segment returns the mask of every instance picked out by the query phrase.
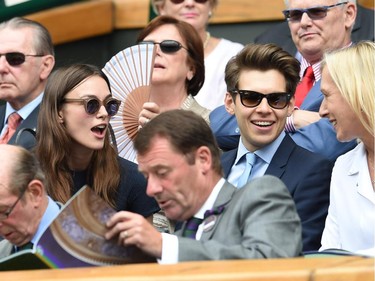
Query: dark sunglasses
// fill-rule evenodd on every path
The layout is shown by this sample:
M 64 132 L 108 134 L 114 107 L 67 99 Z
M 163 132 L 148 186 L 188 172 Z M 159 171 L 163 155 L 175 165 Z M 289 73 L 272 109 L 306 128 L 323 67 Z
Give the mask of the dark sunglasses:
M 11 53 L 0 54 L 0 58 L 1 56 L 5 56 L 6 60 L 10 66 L 17 66 L 22 64 L 24 63 L 27 56 L 36 57 L 42 57 L 45 55 L 28 55 L 18 52 L 9 52 Z
M 307 13 L 310 19 L 314 20 L 319 19 L 326 17 L 327 13 L 328 10 L 335 7 L 349 3 L 347 2 L 342 2 L 333 5 L 325 6 L 318 6 L 305 9 L 291 9 L 282 11 L 282 12 L 287 20 L 292 21 L 300 21 L 304 13 Z
M 142 41 L 138 43 L 141 44 L 157 44 L 159 45 L 162 52 L 167 54 L 174 53 L 178 51 L 182 48 L 186 50 L 188 50 L 186 47 L 182 46 L 182 44 L 177 41 L 173 40 L 163 40 L 162 42 L 146 41 Z
M 109 116 L 114 116 L 118 112 L 121 101 L 111 97 L 106 98 L 103 102 L 98 99 L 99 98 L 93 97 L 88 97 L 90 98 L 82 99 L 73 99 L 65 98 L 64 101 L 66 103 L 80 103 L 84 105 L 86 113 L 90 115 L 94 115 L 95 114 L 99 111 L 101 106 L 104 105 L 105 108 Z
M 169 0 L 174 4 L 180 4 L 184 2 L 186 0 Z M 194 0 L 194 2 L 201 4 L 203 4 L 207 2 L 209 0 Z
M 291 94 L 282 92 L 276 93 L 272 93 L 265 95 L 255 91 L 245 90 L 239 90 L 235 89 L 235 90 L 230 91 L 230 93 L 235 94 L 239 93 L 240 97 L 241 103 L 246 107 L 252 108 L 258 106 L 265 97 L 269 106 L 275 109 L 281 109 L 285 108 L 288 104 L 292 96 Z

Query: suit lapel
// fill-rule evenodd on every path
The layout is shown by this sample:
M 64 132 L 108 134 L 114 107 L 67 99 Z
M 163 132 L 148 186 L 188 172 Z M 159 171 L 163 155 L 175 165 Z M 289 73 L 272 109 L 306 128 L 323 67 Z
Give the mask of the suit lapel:
M 238 149 L 234 149 L 223 153 L 221 158 L 222 166 L 224 174 L 224 178 L 228 178 L 228 176 L 232 167 L 234 164 L 236 157 Z
M 305 98 L 302 104 L 301 105 L 301 109 L 309 109 L 307 110 L 318 112 L 323 99 L 323 96 L 320 89 L 321 80 L 320 80 L 315 83 L 315 84 L 311 89 Z
M 200 240 L 205 241 L 209 240 L 212 236 L 220 222 L 221 219 L 226 210 L 224 209 L 222 213 L 215 215 L 214 214 L 215 218 L 211 217 L 206 218 L 203 222 L 203 232 Z M 213 208 L 216 208 L 220 206 L 224 206 L 228 204 L 231 200 L 234 194 L 237 190 L 233 185 L 226 181 L 224 185 L 220 191 L 216 200 L 214 204 Z M 213 227 L 209 226 L 209 223 L 213 224 Z M 214 219 L 213 223 L 212 220 L 212 219 Z
M 289 135 L 287 133 L 284 138 L 279 147 L 275 153 L 265 173 L 266 174 L 275 176 L 279 178 L 281 178 L 285 171 L 285 169 L 291 154 L 294 149 L 296 145 Z
M 38 105 L 30 114 L 18 127 L 14 134 L 9 141 L 10 144 L 14 144 L 16 140 L 17 136 L 17 135 L 20 131 L 21 130 L 25 128 L 29 128 L 35 131 L 36 131 L 37 117 L 38 119 L 39 109 L 40 105 Z M 31 134 L 26 132 L 25 132 L 25 134 Z
M 4 126 L 5 114 L 6 108 L 5 104 L 2 106 L 0 106 L 0 133 Z

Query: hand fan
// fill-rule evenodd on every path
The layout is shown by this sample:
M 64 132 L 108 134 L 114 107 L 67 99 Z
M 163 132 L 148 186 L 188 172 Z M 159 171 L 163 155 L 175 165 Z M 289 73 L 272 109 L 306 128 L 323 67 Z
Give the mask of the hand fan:
M 121 105 L 117 114 L 113 116 L 110 122 L 113 130 L 119 155 L 124 158 L 129 160 L 134 161 L 136 154 L 133 147 L 133 141 L 138 131 L 138 122 L 139 114 L 144 103 L 149 100 L 151 78 L 155 56 L 155 44 L 142 44 L 129 47 L 119 52 L 107 62 L 102 71 L 107 75 L 111 85 L 112 96 L 122 101 Z

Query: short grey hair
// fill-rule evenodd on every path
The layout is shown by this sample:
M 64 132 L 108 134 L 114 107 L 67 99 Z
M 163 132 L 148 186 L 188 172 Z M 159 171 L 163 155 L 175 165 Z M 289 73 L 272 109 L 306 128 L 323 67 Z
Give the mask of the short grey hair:
M 44 26 L 39 23 L 35 21 L 20 17 L 15 17 L 7 21 L 0 23 L 0 30 L 8 28 L 10 29 L 33 28 L 35 36 L 29 40 L 33 40 L 33 44 L 34 50 L 38 55 L 50 55 L 55 56 L 54 48 L 51 37 L 49 32 Z

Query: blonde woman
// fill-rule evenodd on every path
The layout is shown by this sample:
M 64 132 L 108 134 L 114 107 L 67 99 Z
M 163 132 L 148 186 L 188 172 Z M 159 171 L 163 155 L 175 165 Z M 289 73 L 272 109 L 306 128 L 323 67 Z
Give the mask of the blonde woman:
M 353 252 L 374 256 L 375 219 L 374 154 L 374 135 L 375 61 L 375 42 L 363 41 L 356 45 L 325 55 L 324 61 L 322 65 L 322 79 L 321 88 L 324 98 L 319 112 L 322 117 L 328 118 L 335 128 L 337 139 L 342 142 L 347 142 L 357 138 L 358 144 L 354 149 L 339 157 L 336 161 L 331 177 L 330 204 L 322 239 L 322 245 L 321 250 L 332 248 L 337 248 Z

